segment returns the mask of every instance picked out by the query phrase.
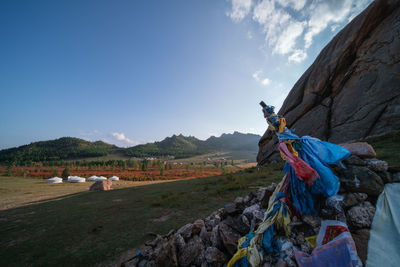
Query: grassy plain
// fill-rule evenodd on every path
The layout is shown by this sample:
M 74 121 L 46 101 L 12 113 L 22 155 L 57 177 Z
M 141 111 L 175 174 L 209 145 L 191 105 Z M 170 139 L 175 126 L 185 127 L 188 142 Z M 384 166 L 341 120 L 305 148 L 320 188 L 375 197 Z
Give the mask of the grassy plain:
M 247 151 L 240 150 L 236 151 L 231 151 L 229 152 L 223 151 L 203 154 L 186 158 L 174 159 L 172 160 L 167 157 L 160 157 L 161 160 L 166 160 L 171 162 L 196 163 L 201 163 L 209 158 L 214 161 L 214 160 L 218 160 L 223 157 L 229 160 L 233 160 L 236 162 L 234 163 L 254 162 L 256 161 L 257 151 Z M 71 162 L 76 160 L 95 161 L 122 160 L 132 159 L 135 160 L 141 160 L 141 158 L 130 157 L 123 154 L 123 152 L 116 150 L 111 150 L 109 154 L 104 156 L 93 157 L 85 158 L 81 158 L 70 160 L 66 160 Z
M 0 211 L 17 207 L 33 204 L 37 204 L 44 201 L 62 199 L 62 198 L 87 191 L 93 182 L 81 183 L 45 184 L 43 179 L 38 178 L 10 177 L 4 177 L 0 176 Z M 144 181 L 129 181 L 121 180 L 113 183 L 113 189 L 119 189 L 138 186 L 149 185 L 156 183 L 168 182 L 168 180 Z
M 33 178 L 11 177 L 0 177 L 1 202 L 0 221 L 0 266 L 93 265 L 116 259 L 125 252 L 143 244 L 149 237 L 144 236 L 144 232 L 155 232 L 164 234 L 198 218 L 206 217 L 213 211 L 234 200 L 235 197 L 247 194 L 252 186 L 266 186 L 281 179 L 281 166 L 271 166 L 264 168 L 256 167 L 235 173 L 211 177 L 133 187 L 132 182 L 121 183 L 115 190 L 102 192 L 87 192 L 89 184 L 46 184 L 41 180 Z
M 394 131 L 390 133 L 378 136 L 370 137 L 361 141 L 365 141 L 373 146 L 377 154 L 377 159 L 384 160 L 388 162 L 390 166 L 395 166 L 400 167 L 400 130 L 397 131 Z
M 233 159 L 235 164 L 245 163 L 252 162 L 256 162 L 256 160 L 257 152 L 251 151 L 232 151 L 230 152 L 217 152 L 194 156 L 193 157 L 178 159 L 171 160 L 171 162 L 181 163 L 193 163 L 198 164 L 204 162 L 208 162 L 209 159 L 212 162 L 220 161 L 220 160 L 224 159 L 231 163 Z

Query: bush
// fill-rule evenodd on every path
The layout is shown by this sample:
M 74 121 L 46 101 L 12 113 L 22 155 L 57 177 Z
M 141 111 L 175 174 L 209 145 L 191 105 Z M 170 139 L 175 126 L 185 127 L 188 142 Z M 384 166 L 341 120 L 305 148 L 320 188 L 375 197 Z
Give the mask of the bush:
M 68 167 L 67 167 L 63 170 L 62 174 L 63 175 L 61 175 L 64 180 L 68 179 L 68 176 L 70 176 L 70 171 Z
M 12 164 L 11 164 L 7 167 L 6 176 L 13 176 L 13 169 L 14 165 Z
M 58 172 L 57 168 L 53 168 L 52 177 L 54 177 L 58 176 Z

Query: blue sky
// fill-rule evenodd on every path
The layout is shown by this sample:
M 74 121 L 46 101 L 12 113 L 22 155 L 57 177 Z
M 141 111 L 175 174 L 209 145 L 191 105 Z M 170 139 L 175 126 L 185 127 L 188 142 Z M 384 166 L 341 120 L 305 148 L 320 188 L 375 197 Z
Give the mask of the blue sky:
M 201 139 L 235 131 L 263 134 L 267 126 L 258 105 L 260 99 L 279 108 L 288 92 L 332 37 L 369 4 L 372 0 L 335 0 L 329 1 L 295 0 L 246 0 L 114 1 L 95 0 L 37 1 L 2 0 L 0 4 L 0 91 L 1 95 L 0 116 L 0 149 L 67 136 L 72 136 L 92 140 L 102 140 L 122 146 L 130 146 L 162 139 L 173 134 L 193 135 Z

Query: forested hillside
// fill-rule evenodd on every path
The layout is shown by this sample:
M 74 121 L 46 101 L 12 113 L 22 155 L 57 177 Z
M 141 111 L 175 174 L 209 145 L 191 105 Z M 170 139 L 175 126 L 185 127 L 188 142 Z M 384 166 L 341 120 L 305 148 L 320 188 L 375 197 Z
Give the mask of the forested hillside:
M 257 151 L 258 147 L 257 145 L 261 136 L 254 134 L 243 134 L 235 131 L 233 134 L 223 134 L 219 137 L 213 136 L 204 141 L 198 139 L 192 136 L 186 137 L 182 135 L 175 135 L 166 138 L 162 141 L 133 147 L 126 150 L 126 155 L 137 157 L 160 156 L 173 156 L 176 158 L 182 158 L 218 151 Z
M 192 136 L 186 137 L 182 135 L 174 135 L 159 142 L 150 143 L 127 148 L 122 148 L 100 141 L 92 142 L 77 138 L 69 137 L 65 137 L 54 140 L 36 142 L 18 147 L 2 150 L 0 152 L 0 163 L 4 164 L 29 165 L 34 162 L 42 162 L 81 159 L 105 156 L 111 154 L 125 155 L 127 158 L 132 157 L 142 158 L 145 157 L 160 157 L 169 156 L 175 158 L 185 158 L 212 152 L 222 151 L 226 152 L 235 151 L 257 151 L 257 143 L 261 136 L 253 134 L 243 134 L 235 131 L 233 134 L 223 134 L 219 137 L 211 137 L 204 141 L 196 138 Z
M 14 163 L 18 165 L 28 165 L 32 162 L 37 162 L 50 161 L 81 158 L 103 156 L 109 154 L 112 149 L 117 149 L 116 146 L 105 143 L 101 141 L 91 142 L 82 139 L 70 137 L 63 137 L 55 140 L 35 142 L 28 145 L 24 145 L 19 147 L 2 150 L 0 152 L 0 163 Z

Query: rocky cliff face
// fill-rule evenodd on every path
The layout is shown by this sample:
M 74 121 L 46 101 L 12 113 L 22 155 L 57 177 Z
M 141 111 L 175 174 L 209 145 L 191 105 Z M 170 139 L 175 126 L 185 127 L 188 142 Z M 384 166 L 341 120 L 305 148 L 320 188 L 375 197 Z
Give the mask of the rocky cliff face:
M 400 0 L 377 0 L 352 21 L 340 32 L 333 39 L 321 52 L 315 61 L 295 84 L 278 113 L 285 117 L 289 128 L 295 129 L 295 134 L 312 136 L 335 143 L 340 143 L 392 131 L 400 128 Z M 262 165 L 280 156 L 276 148 L 277 139 L 271 131 L 267 130 L 259 142 L 259 152 L 257 158 L 258 163 Z

